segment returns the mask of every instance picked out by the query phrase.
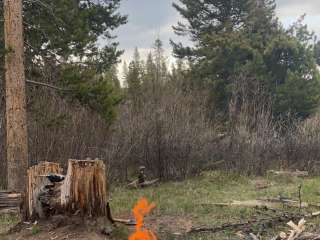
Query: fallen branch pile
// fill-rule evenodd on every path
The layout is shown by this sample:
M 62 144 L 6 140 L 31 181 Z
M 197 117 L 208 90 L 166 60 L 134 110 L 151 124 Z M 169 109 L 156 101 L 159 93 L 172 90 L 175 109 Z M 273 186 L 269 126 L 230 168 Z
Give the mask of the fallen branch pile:
M 287 212 L 282 212 L 281 214 L 277 214 L 277 215 L 264 218 L 258 218 L 250 220 L 245 222 L 224 224 L 219 226 L 211 227 L 194 227 L 190 229 L 187 233 L 188 234 L 204 232 L 215 233 L 227 230 L 239 231 L 242 230 L 249 232 L 254 228 L 259 227 L 263 227 L 267 226 L 271 227 L 277 225 L 275 224 L 284 223 L 297 221 L 300 219 L 311 218 L 320 216 L 320 212 L 316 212 L 309 214 L 301 215 L 303 214 L 298 214 Z M 278 239 L 283 239 L 281 238 L 275 238 Z
M 271 240 L 320 240 L 320 234 L 314 233 L 305 232 L 306 228 L 305 223 L 306 225 L 306 222 L 304 218 L 299 221 L 297 225 L 292 221 L 291 221 L 286 224 L 290 227 L 290 231 L 288 233 L 282 232 L 277 236 L 272 238 Z M 250 232 L 249 237 L 249 238 L 253 240 L 260 240 L 261 238 Z M 236 234 L 242 239 L 247 239 L 247 237 L 240 232 L 240 233 Z

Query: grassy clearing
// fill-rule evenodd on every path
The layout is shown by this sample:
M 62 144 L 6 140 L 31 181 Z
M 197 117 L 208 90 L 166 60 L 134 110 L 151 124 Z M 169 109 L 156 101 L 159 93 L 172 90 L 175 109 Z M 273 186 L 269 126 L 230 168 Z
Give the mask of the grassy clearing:
M 290 178 L 283 177 L 277 178 L 269 176 L 264 179 L 271 183 L 271 187 L 261 190 L 256 190 L 255 185 L 255 179 L 235 175 L 216 172 L 206 172 L 199 177 L 182 182 L 168 183 L 162 184 L 158 187 L 139 190 L 129 190 L 121 187 L 113 189 L 111 195 L 111 204 L 114 214 L 121 214 L 130 211 L 133 207 L 136 201 L 141 197 L 145 197 L 157 204 L 157 208 L 154 212 L 155 217 L 166 215 L 183 217 L 192 219 L 193 225 L 206 225 L 213 226 L 231 222 L 239 222 L 251 218 L 257 214 L 254 209 L 242 207 L 232 208 L 224 208 L 207 205 L 204 203 L 228 202 L 234 200 L 247 200 L 261 198 L 274 198 L 280 195 L 297 199 L 298 193 L 298 186 L 302 183 L 302 200 L 311 203 L 320 203 L 320 177 L 306 179 Z M 238 239 L 233 232 L 225 232 L 221 234 L 198 234 L 190 237 L 190 239 Z M 317 218 L 314 223 L 310 223 L 311 227 L 320 226 Z M 265 234 L 273 234 L 272 231 Z
M 172 233 L 172 225 L 179 225 L 181 220 L 186 219 L 192 221 L 192 226 L 215 226 L 230 222 L 234 223 L 249 219 L 257 215 L 256 211 L 251 208 L 239 207 L 235 208 L 227 207 L 217 207 L 210 205 L 210 203 L 223 202 L 228 202 L 234 200 L 248 200 L 260 198 L 274 198 L 280 195 L 297 199 L 298 187 L 302 183 L 302 200 L 311 203 L 320 203 L 320 177 L 303 179 L 282 177 L 283 178 L 267 177 L 262 180 L 271 183 L 271 187 L 261 190 L 256 190 L 255 184 L 258 179 L 229 174 L 218 172 L 207 172 L 198 177 L 181 182 L 175 182 L 163 183 L 156 187 L 138 190 L 130 190 L 123 187 L 115 187 L 111 189 L 110 200 L 112 211 L 114 216 L 129 216 L 133 207 L 140 197 L 146 197 L 148 200 L 156 203 L 157 207 L 153 212 L 151 218 L 156 219 L 164 219 L 164 221 L 156 224 L 160 230 L 159 239 L 178 239 Z M 234 232 L 228 231 L 217 234 L 196 234 L 181 239 L 238 239 Z M 17 221 L 16 217 L 8 216 L 0 216 L 0 232 L 6 229 Z M 118 239 L 127 239 L 127 236 L 131 230 L 122 227 L 116 230 Z M 283 224 L 276 229 L 271 230 L 267 229 L 263 236 L 270 236 L 286 227 Z M 308 228 L 320 229 L 320 218 L 308 223 Z

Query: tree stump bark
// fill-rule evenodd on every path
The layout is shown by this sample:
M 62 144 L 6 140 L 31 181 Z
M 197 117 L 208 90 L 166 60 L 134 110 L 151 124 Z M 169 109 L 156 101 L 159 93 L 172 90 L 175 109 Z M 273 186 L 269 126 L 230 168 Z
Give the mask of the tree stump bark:
M 68 167 L 68 171 L 64 183 L 61 188 L 61 201 L 62 207 L 66 209 L 67 212 L 72 213 L 80 212 L 82 216 L 85 215 L 91 217 L 97 217 L 106 216 L 107 190 L 106 183 L 105 164 L 100 160 L 83 160 L 79 161 L 75 160 L 69 160 Z
M 64 178 L 58 179 L 62 172 L 62 170 L 58 164 L 54 163 L 42 163 L 29 169 L 28 174 L 28 193 L 27 191 L 28 218 L 44 218 L 59 213 L 70 215 L 78 215 L 90 217 L 103 217 L 107 215 L 107 194 L 106 181 L 105 164 L 100 160 L 69 160 L 67 174 Z
M 40 196 L 44 189 L 51 184 L 46 175 L 53 174 L 62 174 L 63 170 L 59 164 L 50 162 L 41 162 L 41 163 L 30 168 L 29 168 L 27 176 L 28 177 L 27 196 L 27 218 L 45 218 L 45 213 L 44 213 L 42 204 L 40 200 Z

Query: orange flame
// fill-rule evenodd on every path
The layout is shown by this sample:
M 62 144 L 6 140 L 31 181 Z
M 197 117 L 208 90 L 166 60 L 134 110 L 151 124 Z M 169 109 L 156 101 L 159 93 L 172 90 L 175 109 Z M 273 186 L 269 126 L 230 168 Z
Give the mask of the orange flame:
M 157 240 L 157 239 L 153 232 L 152 232 L 148 230 L 144 230 L 143 227 L 144 217 L 148 214 L 149 214 L 152 209 L 156 207 L 154 203 L 149 204 L 147 200 L 148 199 L 143 198 L 138 201 L 138 202 L 134 208 L 133 211 L 135 217 L 137 222 L 135 228 L 136 231 L 129 238 L 129 240 Z

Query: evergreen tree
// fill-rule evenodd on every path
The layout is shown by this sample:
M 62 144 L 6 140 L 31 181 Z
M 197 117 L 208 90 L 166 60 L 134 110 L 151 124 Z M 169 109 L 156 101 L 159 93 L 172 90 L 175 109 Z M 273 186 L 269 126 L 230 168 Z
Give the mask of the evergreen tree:
M 154 83 L 158 86 L 166 82 L 167 78 L 167 73 L 168 73 L 167 69 L 166 60 L 164 54 L 163 44 L 161 40 L 158 38 L 157 38 L 154 43 L 154 50 L 153 57 L 154 55 L 155 72 L 156 70 L 155 74 L 156 80 L 155 78 L 156 83 Z
M 152 89 L 154 84 L 155 84 L 156 78 L 156 67 L 154 62 L 152 53 L 150 51 L 147 57 L 145 68 L 145 75 L 143 81 L 144 92 L 148 92 L 147 91 Z
M 284 30 L 275 17 L 275 5 L 274 0 L 244 0 L 238 1 L 206 0 L 202 1 L 194 0 L 180 0 L 180 4 L 172 4 L 186 20 L 186 24 L 179 23 L 174 28 L 176 34 L 189 36 L 194 43 L 194 47 L 186 47 L 179 43 L 172 42 L 174 52 L 177 57 L 189 59 L 191 68 L 191 86 L 210 89 L 211 96 L 208 106 L 213 116 L 228 116 L 231 96 L 238 91 L 234 88 L 239 87 L 235 82 L 238 76 L 243 75 L 248 76 L 248 81 L 254 81 L 246 86 L 261 86 L 264 90 L 264 94 L 271 96 L 273 100 L 272 105 L 275 116 L 284 115 L 291 111 L 297 115 L 304 117 L 311 113 L 318 102 L 318 91 L 314 91 L 318 85 L 318 71 L 315 66 L 313 48 L 309 43 L 312 36 L 300 19 L 290 30 Z M 300 92 L 290 93 L 287 85 L 292 85 L 296 81 L 296 85 L 301 85 Z M 282 100 L 287 97 L 299 99 L 300 105 L 287 101 Z M 304 86 L 298 82 L 305 82 Z M 296 76 L 292 79 L 292 73 Z M 237 106 L 242 107 L 240 102 Z M 241 99 L 243 95 L 236 98 Z
M 92 91 L 92 87 L 97 83 L 97 79 L 101 79 L 102 75 L 107 72 L 117 63 L 122 51 L 118 50 L 118 43 L 113 40 L 112 30 L 126 23 L 126 17 L 120 15 L 117 11 L 121 0 L 108 0 L 96 1 L 92 0 L 82 1 L 58 0 L 53 1 L 49 0 L 43 0 L 39 1 L 23 1 L 24 19 L 24 31 L 26 73 L 27 79 L 39 81 L 53 81 L 49 83 L 60 85 L 71 90 L 67 96 L 75 97 L 85 104 L 91 107 L 97 106 L 91 102 L 99 102 L 101 99 L 101 105 L 105 105 L 105 109 L 99 107 L 98 111 L 104 116 L 111 116 L 107 113 L 114 107 L 113 103 L 109 105 L 103 100 L 105 95 L 114 93 L 113 89 L 112 79 L 106 79 L 98 84 L 101 88 L 101 91 Z M 0 45 L 4 50 L 3 35 L 3 27 L 1 24 L 0 35 Z M 98 46 L 98 39 L 104 39 L 107 44 L 103 46 Z M 1 8 L 0 13 L 0 19 L 3 19 L 3 12 Z M 0 60 L 2 64 L 4 54 L 0 54 Z M 118 96 L 110 96 L 110 98 L 118 98 Z M 46 77 L 53 74 L 51 78 Z M 46 71 L 46 76 L 42 73 Z
M 143 63 L 141 60 L 138 48 L 135 48 L 134 52 L 133 59 L 129 64 L 128 73 L 126 77 L 126 81 L 128 89 L 128 93 L 129 99 L 133 102 L 135 111 L 136 109 L 137 111 L 139 107 L 141 102 L 141 91 L 143 79 L 144 72 L 143 67 Z
M 127 78 L 128 76 L 128 70 L 129 72 L 128 68 L 127 63 L 128 62 L 124 61 L 122 67 L 122 79 L 124 83 L 124 87 L 127 88 L 128 88 Z
M 175 63 L 173 65 L 172 63 L 171 70 L 170 79 L 172 84 L 181 89 L 185 89 L 186 85 L 188 85 L 188 78 L 187 69 L 186 65 L 182 59 L 177 59 Z
M 314 56 L 318 65 L 320 65 L 320 41 L 319 41 L 315 44 L 314 49 Z

